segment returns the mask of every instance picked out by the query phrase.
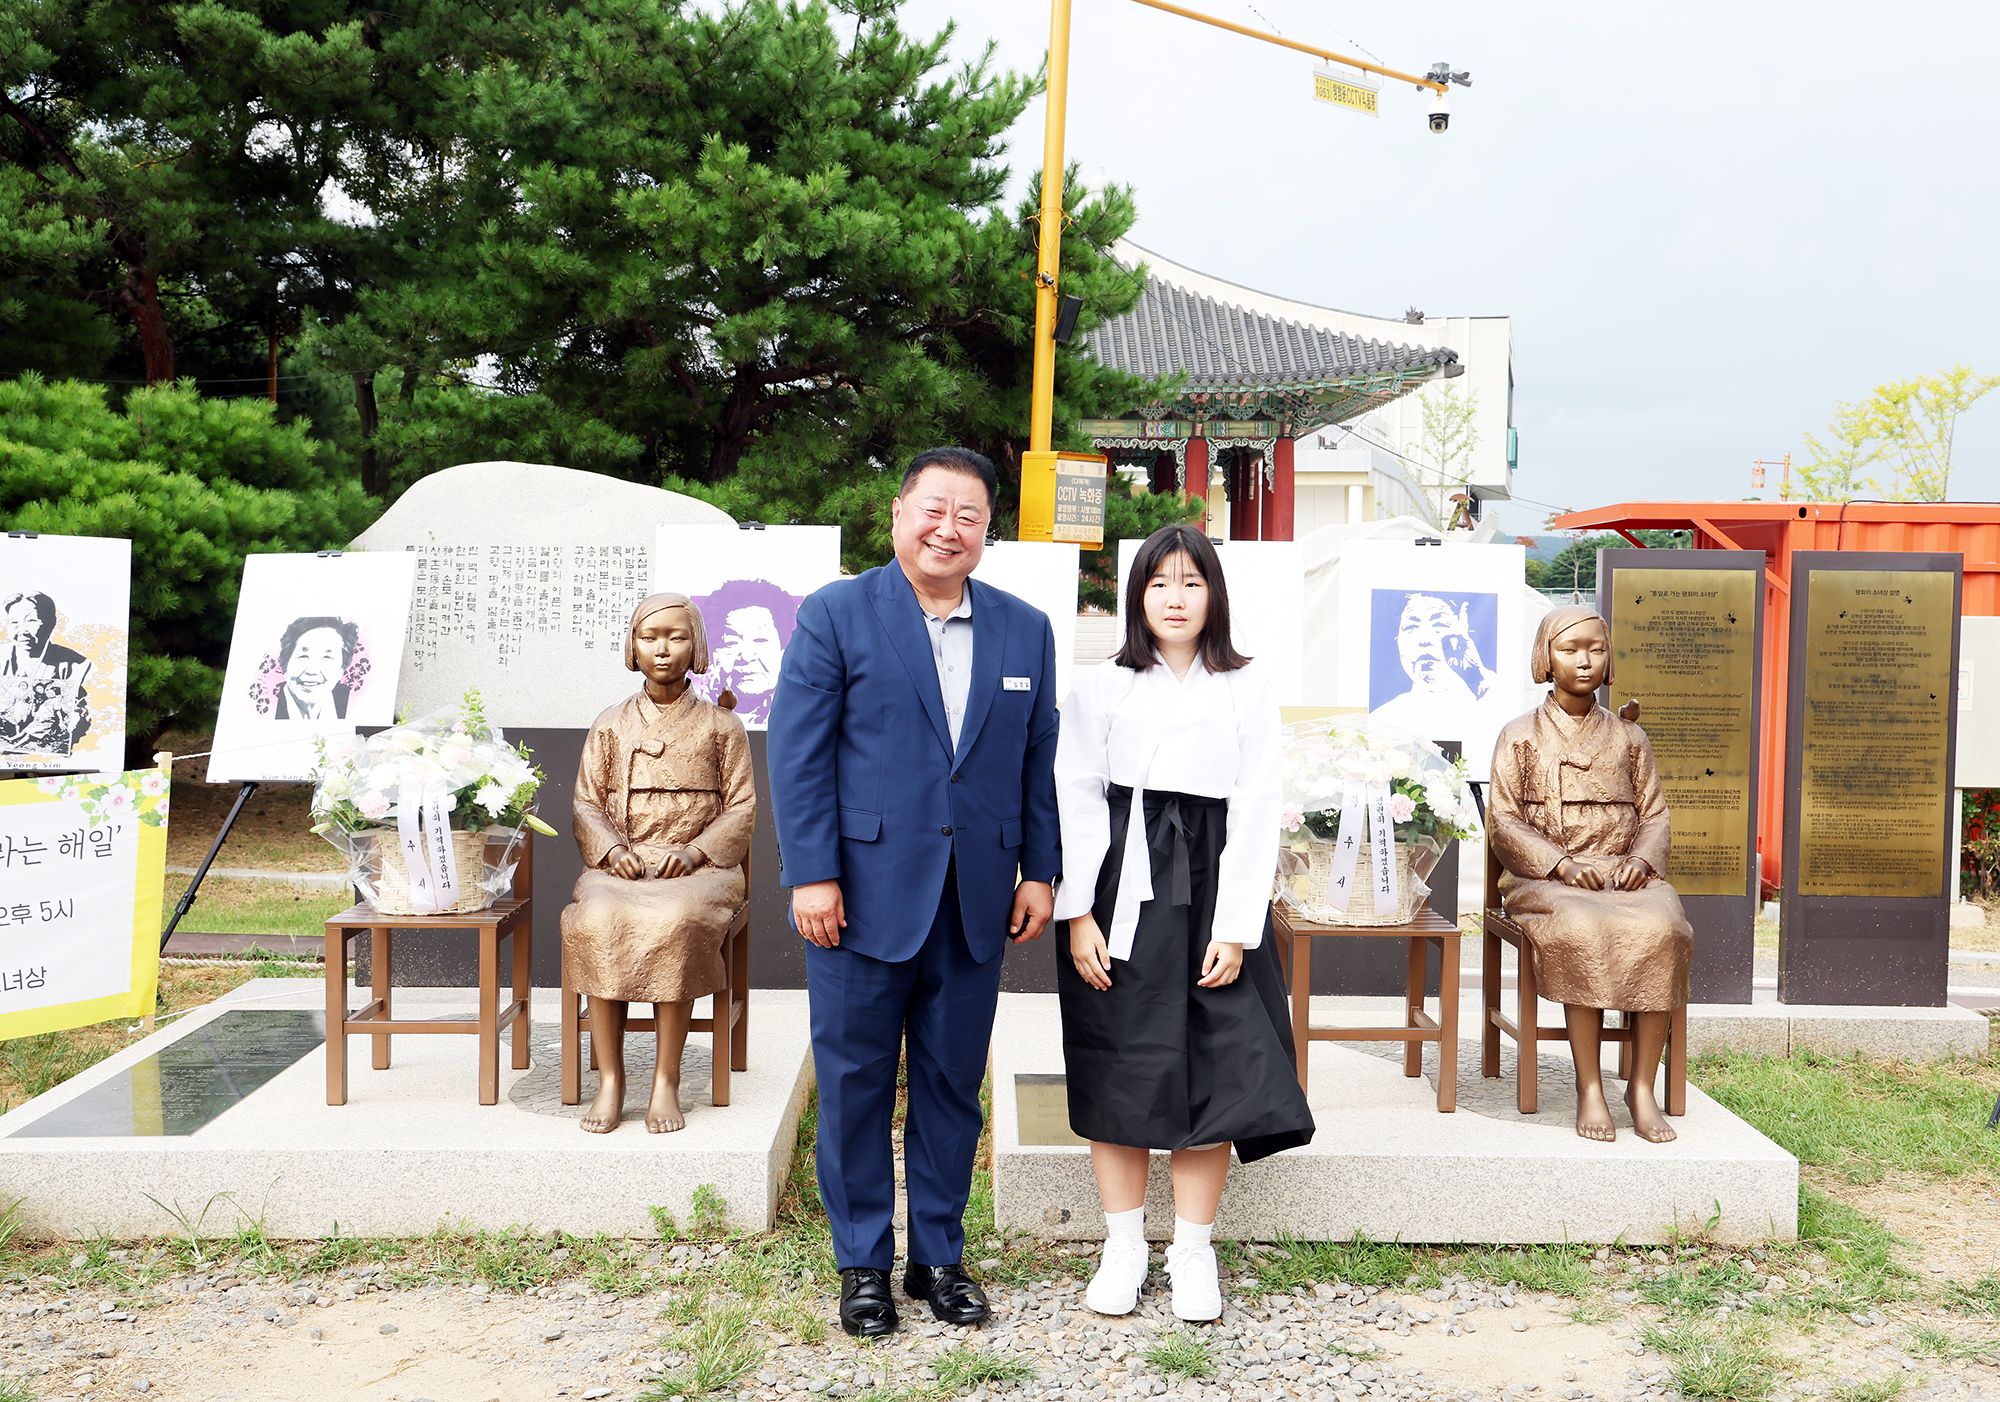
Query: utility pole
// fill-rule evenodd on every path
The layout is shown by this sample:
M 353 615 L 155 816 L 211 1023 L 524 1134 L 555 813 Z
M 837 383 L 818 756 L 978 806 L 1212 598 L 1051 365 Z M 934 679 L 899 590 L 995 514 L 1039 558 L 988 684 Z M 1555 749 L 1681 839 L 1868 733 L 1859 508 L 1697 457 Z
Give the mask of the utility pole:
M 1071 0 L 1052 0 L 1044 160 L 1036 285 L 1036 317 L 1029 453 L 1048 454 L 1052 441 L 1053 385 L 1056 346 L 1053 338 L 1059 305 L 1060 243 L 1063 227 L 1064 138 Z M 1133 0 L 1151 8 L 1274 45 L 1428 89 L 1441 101 L 1452 83 L 1470 87 L 1469 74 L 1451 72 L 1447 64 L 1438 64 L 1425 76 L 1402 72 L 1231 22 L 1161 0 Z M 1434 111 L 1433 130 L 1444 130 Z

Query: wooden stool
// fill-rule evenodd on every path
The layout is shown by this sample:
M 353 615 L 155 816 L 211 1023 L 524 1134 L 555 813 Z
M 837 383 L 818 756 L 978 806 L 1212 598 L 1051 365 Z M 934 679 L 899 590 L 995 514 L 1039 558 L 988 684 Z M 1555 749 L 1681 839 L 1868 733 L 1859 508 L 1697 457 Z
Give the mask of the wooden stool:
M 499 1031 L 513 1027 L 512 1069 L 528 1069 L 532 948 L 531 913 L 533 834 L 524 831 L 514 881 L 515 896 L 480 910 L 459 914 L 385 915 L 363 901 L 325 922 L 327 1104 L 347 1104 L 346 1036 L 361 1032 L 373 1036 L 373 1069 L 389 1069 L 391 1036 L 397 1033 L 479 1036 L 479 1100 L 482 1105 L 498 1104 Z M 473 1022 L 392 1019 L 392 941 L 394 929 L 436 929 L 473 931 L 479 936 L 479 1010 Z M 372 1000 L 355 1013 L 347 1011 L 345 986 L 348 942 L 366 932 L 370 940 Z M 512 937 L 512 999 L 502 1008 L 498 991 L 500 942 Z
M 689 1020 L 689 1032 L 709 1032 L 713 1036 L 711 1102 L 719 1108 L 730 1104 L 730 1072 L 747 1070 L 747 1049 L 750 907 L 748 898 L 750 863 L 747 855 L 743 863 L 747 900 L 730 925 L 722 947 L 727 983 L 714 994 L 713 1015 Z M 560 998 L 562 1104 L 580 1104 L 582 1045 L 591 1030 L 591 1016 L 583 995 L 572 987 L 565 949 Z M 657 1031 L 657 1019 L 628 1017 L 625 1026 L 628 1032 Z M 598 1070 L 594 1044 L 589 1050 L 589 1069 Z
M 1423 1042 L 1437 1042 L 1440 1051 L 1436 1106 L 1441 1113 L 1455 1112 L 1459 1002 L 1460 931 L 1457 925 L 1426 906 L 1416 910 L 1406 924 L 1383 926 L 1320 925 L 1274 904 L 1271 923 L 1288 968 L 1297 1072 L 1302 1090 L 1307 1086 L 1308 1050 L 1311 1041 L 1402 1041 L 1405 1045 L 1405 1076 L 1420 1077 Z M 1409 973 L 1405 993 L 1405 1024 L 1401 1027 L 1318 1027 L 1311 1025 L 1309 1008 L 1313 938 L 1338 936 L 1407 938 Z M 1431 942 L 1441 948 L 1441 993 L 1438 1017 L 1432 1018 L 1425 1008 L 1425 954 Z
M 1545 1039 L 1568 1041 L 1567 1026 L 1540 1027 L 1538 1008 L 1539 994 L 1525 931 L 1505 914 L 1499 890 L 1500 866 L 1488 836 L 1486 890 L 1482 923 L 1484 936 L 1482 966 L 1482 1077 L 1497 1078 L 1500 1073 L 1500 1038 L 1503 1033 L 1517 1043 L 1517 1104 L 1521 1114 L 1536 1114 L 1538 1107 L 1538 1043 Z M 1672 1013 L 1665 1057 L 1667 1076 L 1665 1112 L 1673 1117 L 1686 1115 L 1687 1008 L 1684 1004 Z M 1634 1033 L 1630 1014 L 1619 1012 L 1620 1025 L 1605 1027 L 1602 1040 L 1619 1045 L 1618 1077 L 1629 1081 L 1632 1070 Z M 1511 1021 L 1501 1011 L 1501 945 L 1513 947 L 1517 957 L 1517 1016 Z

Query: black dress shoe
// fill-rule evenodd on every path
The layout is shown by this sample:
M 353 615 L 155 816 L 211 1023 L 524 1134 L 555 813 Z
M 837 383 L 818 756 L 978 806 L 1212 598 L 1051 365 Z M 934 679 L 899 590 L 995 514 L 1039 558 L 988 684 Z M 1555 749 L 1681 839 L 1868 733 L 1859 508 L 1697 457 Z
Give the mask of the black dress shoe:
M 934 1267 L 910 1263 L 902 1280 L 904 1292 L 912 1298 L 927 1300 L 935 1317 L 942 1322 L 957 1325 L 977 1324 L 990 1317 L 990 1307 L 981 1287 L 956 1264 Z
M 872 1337 L 892 1333 L 898 1328 L 898 1318 L 890 1289 L 888 1271 L 868 1268 L 842 1269 L 839 1315 L 842 1328 L 850 1336 Z

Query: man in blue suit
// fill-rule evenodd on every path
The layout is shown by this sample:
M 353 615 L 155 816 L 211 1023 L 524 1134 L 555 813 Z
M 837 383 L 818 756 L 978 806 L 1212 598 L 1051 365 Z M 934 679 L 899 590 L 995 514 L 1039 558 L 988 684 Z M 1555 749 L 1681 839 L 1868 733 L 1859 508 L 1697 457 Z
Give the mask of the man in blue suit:
M 806 940 L 811 1029 L 819 1091 L 818 1173 L 842 1278 L 840 1321 L 849 1335 L 887 1334 L 898 1326 L 888 1278 L 895 1257 L 892 1120 L 899 1056 L 907 1043 L 908 1102 L 904 1138 L 910 1240 L 903 1289 L 947 1323 L 976 1324 L 990 1314 L 983 1291 L 962 1269 L 963 1218 L 982 1121 L 980 1099 L 1006 943 L 1037 939 L 1050 918 L 1060 853 L 1053 767 L 1057 735 L 1053 630 L 1045 615 L 1013 596 L 972 579 L 996 503 L 994 467 L 979 453 L 944 447 L 917 455 L 891 508 L 895 561 L 819 590 L 801 605 L 770 713 L 768 760 L 784 883 L 793 888 L 792 921 Z

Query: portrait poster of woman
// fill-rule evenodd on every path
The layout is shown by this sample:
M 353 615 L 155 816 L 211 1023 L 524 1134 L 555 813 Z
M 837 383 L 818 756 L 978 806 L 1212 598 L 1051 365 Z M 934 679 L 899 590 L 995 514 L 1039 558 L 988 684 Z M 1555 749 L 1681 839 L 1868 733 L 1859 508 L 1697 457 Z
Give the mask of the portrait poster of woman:
M 415 578 L 415 556 L 406 552 L 255 555 L 246 558 L 208 777 L 210 782 L 306 780 L 312 774 L 319 736 L 354 733 L 356 726 L 392 724 Z
M 0 769 L 59 772 L 105 772 L 123 769 L 130 586 L 130 541 L 105 538 L 9 535 L 0 544 Z
M 749 731 L 765 730 L 782 656 L 792 637 L 798 607 L 808 594 L 840 577 L 840 528 L 823 526 L 775 526 L 746 529 L 731 526 L 663 525 L 658 529 L 653 562 L 653 589 L 682 591 L 694 600 L 707 622 L 712 657 L 708 673 L 690 677 L 690 685 L 703 699 L 717 703 L 725 689 L 736 697 L 735 713 Z
M 1459 740 L 1472 777 L 1482 781 L 1490 775 L 1493 747 L 1500 729 L 1530 702 L 1523 635 L 1526 620 L 1525 551 L 1518 544 L 1417 544 L 1411 541 L 1349 540 L 1339 557 L 1338 652 L 1340 667 L 1333 704 L 1366 708 L 1372 717 L 1425 740 Z M 1330 643 L 1323 635 L 1309 641 L 1324 651 Z

